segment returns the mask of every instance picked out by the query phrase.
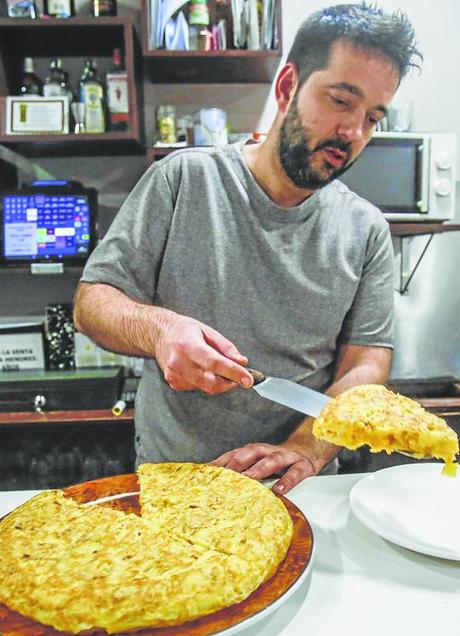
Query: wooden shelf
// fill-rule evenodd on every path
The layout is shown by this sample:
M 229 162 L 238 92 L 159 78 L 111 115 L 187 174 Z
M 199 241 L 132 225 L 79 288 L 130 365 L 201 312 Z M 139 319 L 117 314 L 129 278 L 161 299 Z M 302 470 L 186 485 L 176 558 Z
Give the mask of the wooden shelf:
M 277 50 L 263 51 L 234 50 L 216 51 L 193 51 L 187 52 L 163 50 L 150 51 L 144 51 L 144 66 L 150 80 L 157 83 L 270 83 L 276 73 L 281 57 L 281 51 Z
M 37 135 L 0 135 L 0 144 L 19 151 L 23 155 L 29 157 L 36 157 L 71 156 L 102 155 L 108 153 L 112 155 L 143 154 L 145 149 L 138 136 L 128 130 L 127 132 L 110 132 L 95 134 Z
M 147 0 L 142 0 L 142 46 L 145 70 L 152 82 L 161 83 L 270 83 L 276 73 L 282 54 L 282 41 L 281 0 L 276 0 L 279 38 L 279 49 L 273 50 L 256 50 L 230 49 L 215 51 L 180 51 L 149 48 L 149 36 L 150 14 Z
M 28 275 L 41 278 L 42 279 L 45 277 L 53 277 L 53 281 L 56 276 L 65 276 L 79 279 L 81 276 L 83 271 L 84 265 L 64 265 L 64 271 L 61 273 L 44 273 L 36 274 L 31 272 L 31 266 L 18 265 L 12 264 L 4 265 L 0 266 L 0 278 L 5 277 L 9 277 L 17 275 L 23 276 Z
M 399 279 L 400 277 L 399 288 L 396 290 L 402 295 L 408 291 L 409 285 L 417 270 L 435 234 L 438 234 L 460 230 L 460 224 L 446 223 L 413 223 L 409 222 L 405 223 L 390 223 L 390 231 L 392 235 L 400 237 L 401 250 L 400 259 L 401 261 Z M 404 238 L 424 235 L 429 237 L 417 260 L 408 272 L 405 262 L 409 263 L 408 251 L 410 246 L 405 244 L 409 242 L 403 240 Z
M 404 223 L 398 223 L 390 222 L 390 228 L 391 234 L 399 236 L 409 236 L 433 234 L 456 231 L 460 231 L 460 224 L 442 223 L 414 223 L 410 222 Z
M 143 152 L 143 133 L 141 121 L 142 88 L 138 66 L 141 60 L 141 50 L 130 16 L 96 18 L 88 17 L 77 17 L 65 19 L 22 19 L 0 18 L 0 107 L 1 120 L 0 143 L 15 149 L 28 156 L 51 156 L 99 154 L 137 154 Z M 96 59 L 101 80 L 109 66 L 114 48 L 122 48 L 128 76 L 129 102 L 129 118 L 127 132 L 110 132 L 94 135 L 5 135 L 5 96 L 16 93 L 24 58 L 32 57 L 41 76 L 47 71 L 50 57 L 58 56 L 65 59 L 64 66 L 69 71 L 71 88 L 77 93 L 78 82 L 85 58 L 92 57 Z
M 185 146 L 183 147 L 151 147 L 147 148 L 146 153 L 147 164 L 149 165 L 153 162 L 160 159 L 177 150 L 180 150 L 186 148 L 190 148 L 193 146 Z

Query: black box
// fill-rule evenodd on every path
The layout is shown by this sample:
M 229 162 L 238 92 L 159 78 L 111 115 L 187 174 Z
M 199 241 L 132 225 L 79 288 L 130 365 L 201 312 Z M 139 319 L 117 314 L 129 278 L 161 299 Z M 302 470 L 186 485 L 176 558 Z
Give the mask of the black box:
M 72 305 L 60 303 L 46 306 L 46 346 L 47 363 L 46 368 L 49 370 L 70 370 L 75 369 L 75 363 L 74 352 L 75 348 L 74 339 L 74 327 L 72 313 Z
M 111 367 L 64 371 L 16 371 L 0 373 L 0 412 L 80 410 L 91 409 L 107 409 L 112 407 L 119 398 L 121 390 L 123 375 L 123 367 Z

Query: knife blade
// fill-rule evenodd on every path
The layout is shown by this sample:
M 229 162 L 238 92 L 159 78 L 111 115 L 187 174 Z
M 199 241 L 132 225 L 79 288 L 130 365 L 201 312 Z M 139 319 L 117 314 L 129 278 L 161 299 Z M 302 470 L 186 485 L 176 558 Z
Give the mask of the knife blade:
M 252 388 L 262 397 L 278 403 L 303 413 L 310 416 L 317 417 L 326 404 L 330 401 L 330 397 L 317 391 L 301 385 L 289 380 L 275 377 L 267 377 L 261 372 L 254 369 L 247 369 L 254 378 L 254 384 Z

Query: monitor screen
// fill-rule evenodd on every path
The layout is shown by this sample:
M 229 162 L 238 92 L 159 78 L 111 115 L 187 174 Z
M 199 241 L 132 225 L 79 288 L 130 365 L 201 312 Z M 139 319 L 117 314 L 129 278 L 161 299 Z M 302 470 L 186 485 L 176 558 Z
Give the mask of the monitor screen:
M 4 193 L 0 195 L 1 201 L 2 259 L 4 263 L 59 261 L 73 263 L 84 262 L 92 250 L 94 243 L 94 218 L 95 212 L 93 200 L 90 192 L 54 191 L 40 190 L 34 191 L 30 189 L 13 193 Z

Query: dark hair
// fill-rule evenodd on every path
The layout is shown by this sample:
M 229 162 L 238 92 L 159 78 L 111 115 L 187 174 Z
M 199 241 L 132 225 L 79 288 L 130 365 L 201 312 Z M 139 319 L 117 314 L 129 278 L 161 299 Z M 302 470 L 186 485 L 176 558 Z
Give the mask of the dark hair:
M 304 83 L 310 74 L 327 66 L 332 45 L 339 40 L 345 40 L 364 50 L 374 50 L 388 58 L 398 72 L 401 80 L 412 67 L 421 68 L 414 60 L 417 56 L 421 62 L 423 57 L 416 47 L 414 28 L 405 14 L 399 10 L 393 13 L 386 13 L 376 6 L 364 2 L 360 4 L 350 4 L 338 5 L 323 9 L 314 13 L 301 24 L 286 60 L 295 64 L 299 72 L 300 84 Z

